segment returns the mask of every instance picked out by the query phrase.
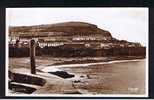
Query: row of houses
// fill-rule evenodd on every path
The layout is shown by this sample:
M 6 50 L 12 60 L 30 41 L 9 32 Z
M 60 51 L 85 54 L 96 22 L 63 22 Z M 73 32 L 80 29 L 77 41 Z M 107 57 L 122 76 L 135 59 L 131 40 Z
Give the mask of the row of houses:
M 104 39 L 104 41 L 108 40 L 112 40 L 112 38 L 110 37 L 104 37 L 96 36 L 98 37 L 94 36 L 96 37 L 92 36 L 74 36 L 70 37 L 66 36 L 45 36 L 43 37 L 39 36 L 41 37 L 33 36 L 10 36 L 9 39 L 11 41 L 18 40 L 16 39 L 23 41 L 25 41 L 31 39 L 37 39 L 38 42 L 38 40 L 41 41 L 58 41 L 56 40 L 64 41 L 62 40 L 69 41 L 103 41 Z
M 91 43 L 85 42 L 87 43 L 83 42 L 69 42 L 71 43 L 66 42 L 62 42 L 58 41 L 58 42 L 45 41 L 41 42 L 43 41 L 38 41 L 36 38 L 35 42 L 36 40 L 36 46 L 38 46 L 42 48 L 47 47 L 57 47 L 72 48 L 97 48 L 95 49 L 103 48 L 107 49 L 112 48 L 117 48 L 121 47 L 119 48 L 132 47 L 141 47 L 140 45 L 136 43 L 137 44 L 133 43 L 128 43 L 126 44 L 122 43 L 124 44 L 109 43 L 100 43 L 102 42 L 98 43 Z M 29 47 L 29 40 L 24 40 L 26 41 L 21 40 L 20 42 L 20 40 L 16 40 L 16 41 L 13 42 L 15 43 L 10 43 L 9 42 L 10 46 L 25 47 Z
M 111 37 L 104 37 L 100 35 L 95 35 L 97 36 L 92 35 L 80 36 L 76 35 L 72 36 L 62 36 L 67 34 L 69 33 L 59 32 L 51 32 L 43 33 L 39 32 L 41 33 L 35 33 L 37 34 L 32 33 L 30 34 L 26 33 L 22 33 L 15 35 L 10 35 L 9 38 L 9 42 L 10 46 L 15 46 L 15 45 L 19 47 L 27 47 L 29 46 L 29 42 L 32 38 L 33 39 L 36 41 L 37 45 L 41 47 L 42 48 L 46 46 L 49 47 L 55 47 L 59 46 L 79 48 L 80 46 L 80 48 L 84 47 L 89 48 L 103 48 L 120 47 L 133 47 L 138 46 L 136 47 L 142 46 L 138 43 L 132 43 L 125 41 L 119 41 Z M 115 41 L 117 42 L 112 42 Z

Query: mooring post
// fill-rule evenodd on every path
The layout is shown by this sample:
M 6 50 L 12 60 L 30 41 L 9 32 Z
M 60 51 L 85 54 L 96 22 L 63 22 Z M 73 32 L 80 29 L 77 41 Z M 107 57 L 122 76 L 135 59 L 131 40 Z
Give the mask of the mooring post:
M 30 40 L 30 55 L 31 69 L 31 74 L 36 74 L 36 70 L 35 66 L 36 68 L 35 63 L 35 40 L 31 39 L 33 40 Z

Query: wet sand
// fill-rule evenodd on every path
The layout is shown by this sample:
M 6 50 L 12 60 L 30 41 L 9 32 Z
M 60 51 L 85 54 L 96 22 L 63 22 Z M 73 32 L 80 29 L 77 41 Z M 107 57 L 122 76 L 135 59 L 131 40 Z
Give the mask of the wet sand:
M 107 64 L 91 65 L 87 67 L 80 66 L 76 67 L 64 67 L 59 69 L 64 70 L 68 72 L 73 73 L 80 76 L 80 80 L 83 80 L 83 82 L 79 82 L 75 83 L 75 87 L 77 88 L 84 89 L 93 94 L 144 94 L 145 92 L 145 60 L 143 59 L 144 60 L 131 61 L 123 62 L 119 62 Z M 88 74 L 88 78 L 87 76 Z
M 84 94 L 144 94 L 145 92 L 145 59 L 139 59 L 141 60 L 132 61 L 116 62 L 105 64 L 94 64 L 86 66 L 82 66 L 82 64 L 78 66 L 63 66 L 57 67 L 58 70 L 62 70 L 75 75 L 75 77 L 68 79 L 64 79 L 60 78 L 57 76 L 50 74 L 46 72 L 37 72 L 37 75 L 47 80 L 47 84 L 43 87 L 34 92 L 34 94 L 71 94 L 77 93 L 78 95 L 78 92 Z M 30 72 L 29 69 L 30 69 L 29 64 L 29 58 L 10 58 L 9 61 L 10 69 L 16 70 L 17 72 L 21 70 L 24 68 Z M 55 59 L 51 58 L 43 59 L 45 58 L 40 58 L 36 60 L 38 68 L 36 69 L 41 70 L 48 67 L 52 67 L 53 70 L 55 68 L 54 67 L 49 65 L 51 65 L 58 66 L 53 64 L 59 62 L 63 61 L 63 59 L 59 59 L 55 58 Z

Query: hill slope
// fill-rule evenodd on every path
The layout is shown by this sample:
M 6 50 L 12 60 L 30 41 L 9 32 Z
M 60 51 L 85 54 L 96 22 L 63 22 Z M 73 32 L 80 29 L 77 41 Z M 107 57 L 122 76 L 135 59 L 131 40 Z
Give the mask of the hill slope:
M 28 33 L 33 32 L 64 32 L 70 34 L 68 35 L 73 34 L 71 35 L 76 34 L 86 34 L 84 35 L 93 34 L 100 34 L 100 35 L 112 37 L 111 35 L 112 34 L 107 31 L 99 28 L 95 25 L 89 23 L 81 22 L 62 22 L 64 23 L 49 24 L 43 25 L 27 26 L 22 26 L 10 27 L 9 29 L 9 33 L 12 34 L 18 34 L 18 32 L 20 32 L 24 33 L 25 32 L 30 32 Z

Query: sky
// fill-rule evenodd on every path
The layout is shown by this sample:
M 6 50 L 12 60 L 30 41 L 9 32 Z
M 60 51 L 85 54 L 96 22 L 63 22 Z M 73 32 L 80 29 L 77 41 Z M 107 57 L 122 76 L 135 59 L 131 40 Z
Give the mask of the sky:
M 9 26 L 28 26 L 32 25 L 49 24 L 57 23 L 61 22 L 74 21 L 86 22 L 97 25 L 98 27 L 108 31 L 111 32 L 112 36 L 115 38 L 122 40 L 127 40 L 131 42 L 138 42 L 145 46 L 147 46 L 146 45 L 148 41 L 148 8 L 122 8 L 123 7 L 117 8 L 105 8 L 101 7 L 95 8 L 74 8 L 70 7 L 72 8 L 7 8 L 6 11 L 6 19 Z

